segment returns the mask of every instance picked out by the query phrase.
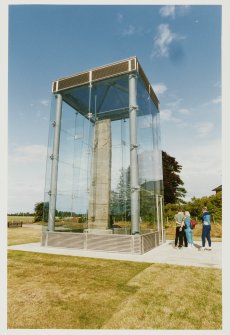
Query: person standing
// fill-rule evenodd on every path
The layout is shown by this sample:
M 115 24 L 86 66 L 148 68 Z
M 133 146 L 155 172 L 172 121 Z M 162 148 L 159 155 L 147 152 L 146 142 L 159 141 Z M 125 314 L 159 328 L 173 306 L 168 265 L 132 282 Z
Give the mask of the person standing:
M 190 217 L 190 213 L 187 211 L 185 211 L 184 227 L 187 240 L 188 243 L 188 247 L 193 247 L 193 236 L 191 227 L 190 222 L 191 221 Z
M 184 214 L 181 208 L 180 209 L 179 207 L 178 212 L 174 217 L 174 219 L 176 223 L 175 243 L 175 247 L 177 247 L 178 241 L 179 239 L 179 248 L 182 248 L 183 244 L 184 230 Z
M 203 207 L 202 210 L 203 214 L 202 215 L 202 245 L 201 250 L 205 250 L 205 243 L 207 238 L 208 244 L 208 248 L 206 249 L 210 250 L 212 249 L 211 246 L 211 239 L 210 235 L 211 229 L 211 222 L 210 218 L 211 218 L 210 214 L 207 208 L 208 207 Z
M 187 247 L 188 247 L 188 242 L 186 233 L 186 229 L 185 224 L 182 228 L 183 232 L 183 238 L 184 246 Z

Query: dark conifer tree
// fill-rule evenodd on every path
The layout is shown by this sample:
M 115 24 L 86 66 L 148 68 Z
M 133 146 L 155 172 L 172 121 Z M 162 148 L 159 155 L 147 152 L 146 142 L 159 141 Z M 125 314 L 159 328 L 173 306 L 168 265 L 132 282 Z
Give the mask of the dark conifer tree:
M 169 156 L 166 152 L 162 151 L 163 173 L 164 196 L 164 203 L 165 205 L 169 203 L 174 204 L 178 203 L 179 204 L 184 203 L 186 202 L 182 199 L 184 198 L 186 193 L 187 193 L 184 187 L 183 188 L 184 183 L 181 179 L 179 175 L 182 169 L 182 166 L 178 163 L 174 157 Z

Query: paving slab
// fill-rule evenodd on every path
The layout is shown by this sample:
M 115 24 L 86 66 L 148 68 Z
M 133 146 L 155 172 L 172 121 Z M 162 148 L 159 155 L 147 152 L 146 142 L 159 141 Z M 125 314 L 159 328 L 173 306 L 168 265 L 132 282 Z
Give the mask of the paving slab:
M 222 242 L 213 242 L 211 251 L 208 250 L 200 251 L 201 246 L 199 243 L 195 243 L 193 248 L 184 247 L 181 249 L 174 248 L 174 241 L 168 240 L 160 246 L 153 249 L 146 253 L 141 255 L 99 251 L 75 249 L 70 248 L 48 247 L 41 246 L 40 242 L 36 243 L 25 244 L 9 246 L 8 250 L 17 250 L 31 252 L 35 252 L 52 254 L 74 256 L 95 258 L 117 260 L 122 260 L 140 262 L 170 264 L 188 266 L 216 268 L 222 268 Z

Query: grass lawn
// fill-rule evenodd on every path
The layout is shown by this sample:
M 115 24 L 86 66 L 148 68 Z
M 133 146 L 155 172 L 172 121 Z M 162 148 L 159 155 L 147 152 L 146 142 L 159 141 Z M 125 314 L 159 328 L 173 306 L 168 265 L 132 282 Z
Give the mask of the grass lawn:
M 19 244 L 32 243 L 41 241 L 41 235 L 42 227 L 36 227 L 31 228 L 27 227 L 19 227 L 15 228 L 8 228 L 7 233 L 8 231 L 8 245 L 15 245 Z
M 222 329 L 222 303 L 221 270 L 215 269 L 122 261 L 106 260 L 15 251 L 10 250 L 8 257 L 8 328 L 51 329 L 200 329 Z
M 8 254 L 8 328 L 37 329 L 174 329 L 202 329 L 213 330 L 222 328 L 222 298 L 221 269 L 215 269 L 157 264 L 153 264 L 123 261 L 106 260 L 25 252 L 10 250 Z M 8 228 L 8 245 L 36 242 L 40 241 L 41 228 L 31 228 Z

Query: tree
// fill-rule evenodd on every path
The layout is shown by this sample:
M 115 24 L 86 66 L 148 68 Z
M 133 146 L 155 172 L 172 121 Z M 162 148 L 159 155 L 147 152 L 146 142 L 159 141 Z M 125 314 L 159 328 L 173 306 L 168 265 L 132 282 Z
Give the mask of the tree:
M 112 190 L 111 193 L 110 209 L 111 215 L 116 217 L 116 219 L 124 221 L 129 220 L 130 220 L 130 214 L 131 216 L 130 209 L 130 169 L 129 166 L 127 170 L 121 168 L 121 172 L 118 185 L 117 186 L 116 190 Z
M 36 222 L 43 221 L 48 222 L 49 203 L 50 202 L 39 202 L 35 204 L 35 213 L 34 222 Z M 57 216 L 60 218 L 69 217 L 73 217 L 82 216 L 81 214 L 73 213 L 75 212 L 65 211 L 61 211 L 55 210 L 55 216 Z
M 184 211 L 189 211 L 192 218 L 196 218 L 201 223 L 202 208 L 207 205 L 209 212 L 210 210 L 212 220 L 218 223 L 222 223 L 222 192 L 218 192 L 217 194 L 200 198 L 193 197 L 192 199 L 181 206 Z M 174 216 L 178 208 L 178 204 L 170 204 L 170 203 L 164 206 L 164 213 L 165 219 L 167 218 L 170 220 L 174 220 Z
M 34 207 L 35 213 L 34 222 L 44 221 L 47 222 L 48 220 L 48 213 L 49 203 L 47 202 L 40 202 L 35 204 L 35 209 Z
M 184 183 L 181 179 L 179 175 L 182 169 L 182 166 L 178 163 L 174 157 L 169 156 L 166 152 L 162 151 L 163 173 L 164 196 L 164 203 L 165 205 L 169 203 L 174 204 L 178 203 L 176 204 L 186 203 L 183 199 L 186 193 L 187 193 L 184 187 L 183 188 Z
M 200 198 L 197 198 L 193 197 L 186 205 L 186 210 L 190 211 L 191 216 L 198 217 L 200 220 L 202 213 L 201 211 L 202 207 L 207 206 L 211 214 L 213 220 L 217 220 L 219 222 L 223 221 L 222 220 L 222 192 L 218 192 L 217 194 Z

